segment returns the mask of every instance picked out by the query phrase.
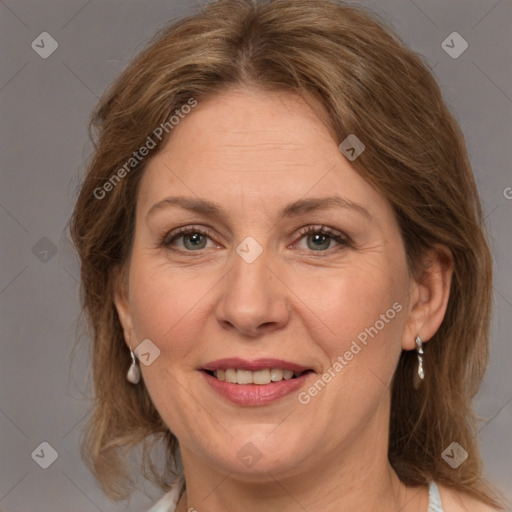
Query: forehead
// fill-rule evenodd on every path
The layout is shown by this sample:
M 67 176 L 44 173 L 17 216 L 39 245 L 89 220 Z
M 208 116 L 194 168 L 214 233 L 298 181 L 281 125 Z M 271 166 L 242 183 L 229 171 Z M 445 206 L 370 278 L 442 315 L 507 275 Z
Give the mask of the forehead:
M 148 164 L 140 186 L 138 207 L 145 212 L 156 202 L 171 194 L 195 197 L 213 197 L 228 208 L 271 208 L 302 197 L 338 194 L 354 202 L 365 200 L 372 209 L 386 208 L 385 200 L 355 170 L 340 152 L 334 134 L 326 122 L 326 114 L 316 102 L 291 93 L 230 90 L 201 102 L 175 126 L 165 146 Z

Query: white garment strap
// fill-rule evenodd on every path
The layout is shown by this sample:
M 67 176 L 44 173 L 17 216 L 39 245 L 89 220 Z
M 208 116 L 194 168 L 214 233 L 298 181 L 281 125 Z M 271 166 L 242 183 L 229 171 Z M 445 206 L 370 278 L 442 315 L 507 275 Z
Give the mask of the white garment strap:
M 429 486 L 429 505 L 428 512 L 443 512 L 441 500 L 439 490 L 436 484 L 432 481 Z

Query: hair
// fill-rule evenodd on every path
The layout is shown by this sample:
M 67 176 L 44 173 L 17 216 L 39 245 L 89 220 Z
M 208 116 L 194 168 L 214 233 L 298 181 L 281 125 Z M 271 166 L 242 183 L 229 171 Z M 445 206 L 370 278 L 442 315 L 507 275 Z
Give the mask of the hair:
M 328 123 L 339 142 L 354 133 L 367 147 L 352 165 L 392 206 L 404 241 L 409 269 L 416 269 L 426 251 L 447 248 L 454 267 L 446 316 L 435 335 L 424 348 L 425 379 L 418 390 L 411 387 L 416 361 L 415 351 L 402 351 L 392 384 L 388 459 L 401 480 L 408 485 L 426 484 L 433 479 L 499 508 L 499 501 L 483 478 L 476 434 L 477 419 L 470 403 L 478 389 L 487 363 L 492 277 L 492 261 L 483 230 L 482 212 L 463 135 L 427 65 L 376 15 L 363 8 L 327 0 L 277 0 L 273 1 L 221 0 L 204 6 L 199 13 L 164 26 L 104 93 L 90 120 L 90 134 L 94 148 L 71 220 L 71 234 L 81 260 L 81 301 L 92 344 L 94 408 L 82 442 L 82 457 L 107 495 L 119 500 L 128 496 L 134 481 L 127 468 L 129 451 L 142 446 L 141 474 L 167 491 L 176 475 L 172 468 L 179 456 L 177 439 L 163 422 L 142 381 L 135 387 L 125 379 L 130 360 L 114 301 L 116 270 L 127 267 L 131 248 L 138 185 L 146 165 L 173 133 L 169 130 L 148 157 L 142 159 L 110 187 L 104 186 L 156 129 L 192 97 L 198 102 L 234 87 L 290 92 L 315 98 L 328 114 Z M 456 440 L 470 455 L 456 471 L 441 458 L 441 452 Z M 165 445 L 166 465 L 158 470 L 150 452 L 157 442 Z M 97 194 L 102 186 L 108 193 Z

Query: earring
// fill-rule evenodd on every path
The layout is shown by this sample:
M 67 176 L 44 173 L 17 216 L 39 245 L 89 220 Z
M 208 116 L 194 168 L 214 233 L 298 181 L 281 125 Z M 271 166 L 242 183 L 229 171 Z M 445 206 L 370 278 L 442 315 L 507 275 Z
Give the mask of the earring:
M 418 357 L 418 363 L 417 374 L 414 375 L 414 385 L 415 389 L 418 389 L 420 382 L 424 379 L 423 356 L 424 352 L 423 351 L 423 343 L 421 337 L 418 335 L 415 340 L 416 346 L 416 350 Z
M 127 379 L 130 383 L 134 384 L 138 384 L 140 380 L 140 368 L 139 368 L 137 360 L 133 352 L 130 347 L 130 353 L 132 361 L 132 362 L 127 373 Z

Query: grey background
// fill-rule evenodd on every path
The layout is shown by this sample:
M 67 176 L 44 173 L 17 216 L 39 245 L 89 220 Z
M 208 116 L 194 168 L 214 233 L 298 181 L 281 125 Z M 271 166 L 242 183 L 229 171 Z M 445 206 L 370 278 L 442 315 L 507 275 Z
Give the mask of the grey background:
M 137 511 L 146 509 L 158 496 L 156 489 L 146 486 L 150 497 L 137 490 L 130 503 L 112 503 L 104 497 L 80 459 L 78 449 L 80 430 L 91 407 L 83 393 L 91 393 L 87 380 L 87 351 L 80 345 L 71 373 L 69 363 L 78 311 L 78 266 L 66 236 L 66 226 L 86 159 L 92 149 L 87 137 L 87 121 L 98 96 L 165 20 L 194 10 L 192 2 L 173 1 L 95 0 L 0 1 L 1 53 L 0 104 L 1 153 L 0 222 L 1 258 L 0 291 L 1 342 L 0 363 L 0 511 Z M 484 419 L 479 428 L 486 473 L 512 499 L 512 392 L 510 374 L 512 351 L 510 341 L 512 310 L 511 249 L 512 175 L 510 171 L 512 137 L 511 0 L 387 0 L 358 2 L 374 9 L 396 28 L 409 45 L 427 58 L 442 88 L 447 101 L 464 130 L 482 199 L 496 267 L 494 314 L 490 364 L 485 381 L 476 401 L 477 411 Z M 441 42 L 455 30 L 470 44 L 460 58 L 452 59 L 441 47 Z M 59 42 L 57 51 L 44 60 L 30 46 L 44 30 Z M 48 469 L 40 468 L 30 455 L 43 442 L 48 442 L 58 453 L 58 457 Z

